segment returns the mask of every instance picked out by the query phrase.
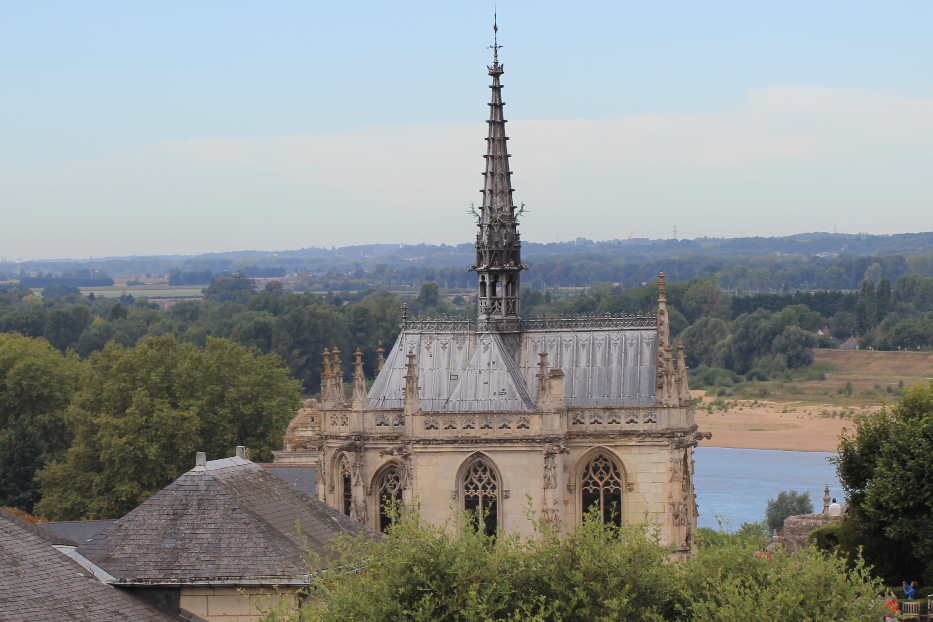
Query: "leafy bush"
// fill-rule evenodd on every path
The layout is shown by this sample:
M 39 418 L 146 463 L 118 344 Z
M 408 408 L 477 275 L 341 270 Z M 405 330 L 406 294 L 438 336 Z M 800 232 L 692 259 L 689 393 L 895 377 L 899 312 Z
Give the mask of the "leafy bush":
M 776 620 L 844 620 L 853 622 L 880 617 L 882 604 L 876 597 L 883 586 L 859 563 L 847 571 L 844 561 L 809 547 L 792 556 L 779 551 L 766 560 L 758 556 L 765 542 L 759 527 L 749 526 L 746 534 L 717 534 L 717 544 L 704 541 L 686 562 L 671 563 L 668 550 L 659 545 L 656 529 L 650 524 L 603 525 L 591 515 L 582 524 L 562 534 L 543 527 L 528 539 L 501 534 L 495 540 L 471 529 L 472 521 L 462 514 L 439 526 L 425 523 L 415 511 L 404 510 L 383 538 L 343 538 L 337 541 L 329 571 L 312 573 L 311 605 L 292 610 L 284 600 L 266 612 L 263 621 L 433 621 L 437 620 L 538 622 L 619 621 L 772 622 Z M 310 555 L 309 565 L 316 569 L 321 560 Z
M 689 380 L 690 388 L 699 390 L 711 387 L 731 387 L 740 382 L 744 381 L 743 377 L 735 373 L 730 370 L 718 367 L 711 367 L 701 366 L 690 372 L 694 375 Z

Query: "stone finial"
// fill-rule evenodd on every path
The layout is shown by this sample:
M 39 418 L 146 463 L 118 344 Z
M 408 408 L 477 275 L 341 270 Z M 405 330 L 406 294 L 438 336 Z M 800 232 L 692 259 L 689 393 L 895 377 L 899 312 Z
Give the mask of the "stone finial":
M 659 291 L 657 319 L 657 365 L 656 400 L 658 405 L 668 407 L 679 406 L 679 400 L 673 351 L 670 340 L 670 334 L 669 317 L 666 303 L 664 275 L 662 271 L 659 275 Z
M 828 515 L 830 502 L 829 488 L 827 484 L 824 488 L 823 505 L 823 512 L 821 513 Z
M 206 452 L 196 452 L 196 462 L 195 467 L 202 467 L 202 468 L 206 467 Z
M 362 357 L 363 353 L 358 347 L 354 355 L 355 359 L 354 366 L 355 370 L 353 374 L 353 392 L 352 401 L 355 405 L 359 404 L 361 406 L 363 402 L 367 399 L 366 391 L 365 376 L 363 370 L 363 366 Z
M 537 380 L 537 391 L 536 404 L 540 410 L 545 410 L 548 404 L 549 399 L 549 382 L 547 352 L 539 352 L 540 359 L 538 364 L 539 372 L 536 376 Z
M 344 383 L 343 374 L 341 367 L 342 362 L 339 357 L 341 351 L 336 347 L 334 347 L 331 352 L 333 357 L 332 366 L 332 382 L 333 400 L 336 402 L 343 402 L 345 397 L 343 387 Z
M 680 341 L 677 347 L 677 375 L 678 395 L 681 406 L 686 405 L 691 399 L 689 388 L 689 379 L 687 371 L 689 369 L 686 364 L 684 343 Z
M 416 370 L 415 355 L 411 349 L 406 356 L 407 360 L 406 369 L 404 395 L 404 406 L 406 415 L 410 415 L 421 410 L 420 405 L 420 399 L 418 381 L 418 376 Z
M 375 372 L 375 377 L 377 377 L 381 371 L 384 365 L 385 360 L 383 355 L 385 351 L 380 340 L 379 342 L 379 346 L 376 351 L 377 355 L 377 364 Z
M 324 371 L 321 375 L 321 393 L 322 403 L 333 402 L 332 395 L 332 375 L 329 350 L 325 348 L 323 355 L 323 367 Z
M 235 456 L 237 457 L 245 460 L 249 459 L 247 457 L 246 447 L 244 446 L 238 446 L 236 447 Z

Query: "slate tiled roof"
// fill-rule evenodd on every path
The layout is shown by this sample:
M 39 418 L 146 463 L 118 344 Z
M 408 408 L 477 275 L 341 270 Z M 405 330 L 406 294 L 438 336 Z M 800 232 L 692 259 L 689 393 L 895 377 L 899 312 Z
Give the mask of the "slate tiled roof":
M 316 493 L 316 468 L 314 465 L 302 464 L 270 464 L 259 464 L 265 471 L 276 476 L 306 493 L 311 497 L 315 497 Z
M 34 524 L 22 519 L 7 511 L 0 509 L 0 520 L 4 520 L 30 533 L 44 541 L 50 545 L 77 546 L 77 543 L 71 539 L 45 530 Z
M 89 520 L 87 521 L 71 521 L 46 523 L 42 523 L 38 526 L 43 530 L 74 542 L 74 546 L 87 540 L 104 529 L 114 524 L 115 520 Z
M 124 583 L 258 583 L 285 582 L 309 571 L 302 558 L 304 538 L 308 550 L 326 559 L 332 539 L 338 533 L 357 534 L 368 529 L 249 461 L 236 457 L 209 462 L 188 472 L 144 503 L 80 546 L 78 552 Z
M 30 524 L 0 510 L 0 620 L 5 622 L 68 621 L 122 622 L 162 622 L 182 620 L 182 618 L 156 609 L 117 589 L 100 582 L 78 564 L 53 547 L 49 539 L 58 537 L 38 529 L 34 531 L 25 527 Z

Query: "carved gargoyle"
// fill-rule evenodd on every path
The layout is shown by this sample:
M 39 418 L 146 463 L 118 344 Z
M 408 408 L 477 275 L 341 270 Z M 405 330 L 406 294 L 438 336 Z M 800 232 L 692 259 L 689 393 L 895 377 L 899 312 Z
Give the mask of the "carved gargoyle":
M 393 456 L 406 457 L 411 454 L 411 448 L 407 445 L 402 444 L 398 445 L 392 446 L 380 451 L 380 458 L 383 458 L 387 455 Z
M 675 439 L 673 445 L 675 449 L 683 449 L 689 447 L 696 447 L 701 440 L 712 438 L 712 432 L 702 432 L 696 431 L 692 435 Z
M 356 452 L 362 450 L 362 444 L 356 440 L 352 440 L 337 447 L 335 451 L 340 452 Z
M 556 455 L 569 453 L 569 449 L 563 445 L 559 444 L 545 443 L 543 450 L 545 455 Z

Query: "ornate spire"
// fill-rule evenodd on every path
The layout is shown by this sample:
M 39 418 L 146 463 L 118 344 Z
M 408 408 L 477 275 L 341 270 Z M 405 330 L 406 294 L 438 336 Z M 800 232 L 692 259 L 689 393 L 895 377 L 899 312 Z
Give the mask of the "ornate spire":
M 508 318 L 519 318 L 520 271 L 527 268 L 521 264 L 520 254 L 521 246 L 511 188 L 509 158 L 501 92 L 500 76 L 504 73 L 504 66 L 498 62 L 498 46 L 496 37 L 493 47 L 495 63 L 487 68 L 493 82 L 490 86 L 492 93 L 488 126 L 486 165 L 484 174 L 483 202 L 479 213 L 471 210 L 477 218 L 478 231 L 476 238 L 476 264 L 469 269 L 478 273 L 478 312 L 481 319 Z M 497 34 L 497 24 L 493 29 Z
M 414 362 L 416 357 L 411 348 L 406 356 L 407 360 L 406 369 L 404 395 L 404 410 L 406 415 L 410 415 L 421 410 L 420 395 L 420 388 L 418 385 L 417 364 Z
M 353 389 L 352 402 L 361 404 L 366 401 L 366 391 L 365 376 L 363 370 L 363 364 L 362 359 L 363 353 L 358 347 L 354 355 L 355 359 L 354 366 L 355 370 L 352 375 L 353 379 Z
M 670 335 L 669 318 L 666 303 L 664 274 L 659 275 L 659 291 L 657 321 L 658 340 L 657 347 L 657 371 L 656 394 L 657 406 L 676 407 L 678 403 L 677 391 L 675 386 L 676 374 L 673 351 L 670 341 Z
M 379 342 L 379 346 L 376 351 L 377 353 L 377 365 L 374 376 L 377 377 L 381 371 L 384 365 L 385 360 L 383 355 L 385 351 L 382 345 L 381 339 Z
M 336 346 L 331 352 L 333 356 L 332 367 L 332 386 L 334 394 L 333 397 L 334 401 L 339 402 L 343 402 L 345 399 L 344 388 L 344 381 L 343 372 L 341 368 L 340 351 Z
M 332 381 L 332 376 L 329 350 L 325 348 L 323 355 L 323 367 L 324 371 L 321 375 L 321 390 L 322 402 L 333 402 Z
M 540 410 L 544 410 L 547 404 L 549 396 L 548 394 L 549 384 L 549 374 L 547 356 L 547 352 L 540 352 L 538 365 L 540 373 L 536 374 L 537 382 L 537 393 L 536 404 Z

